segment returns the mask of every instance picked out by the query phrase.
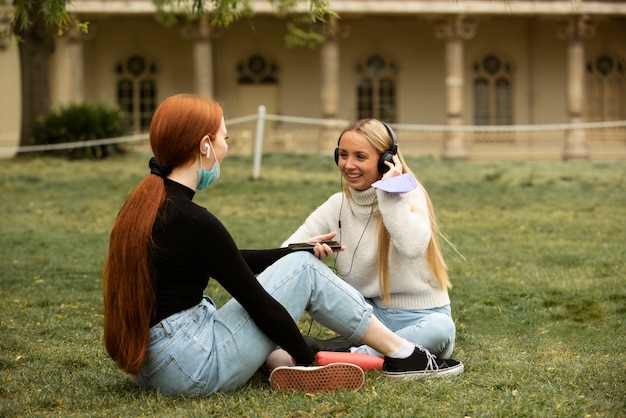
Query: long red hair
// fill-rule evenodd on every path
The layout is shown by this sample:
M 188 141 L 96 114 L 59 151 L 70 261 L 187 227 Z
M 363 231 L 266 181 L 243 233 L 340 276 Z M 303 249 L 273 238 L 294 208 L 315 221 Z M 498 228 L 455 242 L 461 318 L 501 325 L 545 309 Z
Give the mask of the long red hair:
M 111 232 L 109 250 L 102 274 L 104 309 L 104 343 L 108 353 L 124 371 L 135 375 L 140 372 L 146 353 L 150 324 L 155 311 L 155 292 L 149 264 L 149 257 L 152 247 L 152 229 L 160 206 L 165 198 L 164 179 L 151 173 L 128 196 L 116 219 Z M 199 143 L 204 135 L 216 133 L 220 127 L 223 114 L 221 106 L 212 100 L 185 94 L 168 97 L 155 111 L 150 127 L 150 142 L 155 158 L 162 164 L 171 168 L 190 163 L 197 157 Z

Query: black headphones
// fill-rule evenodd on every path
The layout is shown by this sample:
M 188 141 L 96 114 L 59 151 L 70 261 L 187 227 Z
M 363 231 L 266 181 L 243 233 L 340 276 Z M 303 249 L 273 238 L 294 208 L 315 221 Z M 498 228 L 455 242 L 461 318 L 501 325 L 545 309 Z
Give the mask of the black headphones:
M 385 161 L 392 163 L 393 156 L 397 154 L 398 145 L 395 133 L 391 127 L 387 123 L 380 121 L 385 127 L 392 141 L 392 146 L 387 150 L 383 152 L 379 159 L 378 164 L 378 169 L 379 173 L 383 174 L 389 171 L 389 167 L 385 163 Z M 335 162 L 338 166 L 339 156 L 339 148 L 337 147 L 334 152 L 334 156 Z M 338 146 L 340 141 L 341 135 L 338 140 Z

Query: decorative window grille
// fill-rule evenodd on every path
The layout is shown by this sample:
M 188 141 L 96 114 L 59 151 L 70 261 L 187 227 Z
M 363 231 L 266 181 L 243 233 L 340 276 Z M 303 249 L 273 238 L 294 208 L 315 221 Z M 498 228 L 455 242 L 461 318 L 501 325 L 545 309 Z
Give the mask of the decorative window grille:
M 118 104 L 122 110 L 130 115 L 133 122 L 133 127 L 135 132 L 148 132 L 152 116 L 157 107 L 157 94 L 156 77 L 157 69 L 155 63 L 140 54 L 133 54 L 125 60 L 118 63 L 115 68 L 118 79 L 117 84 L 117 100 Z
M 513 70 L 512 65 L 502 57 L 492 52 L 477 60 L 473 64 L 473 77 L 474 125 L 513 125 L 513 118 L 512 104 Z
M 256 53 L 241 61 L 237 66 L 238 82 L 240 85 L 247 84 L 252 84 L 273 85 L 278 84 L 278 67 L 275 62 L 262 54 Z
M 359 76 L 357 84 L 357 119 L 374 118 L 390 123 L 396 122 L 396 86 L 397 68 L 394 62 L 381 54 L 376 53 L 369 56 L 357 65 L 357 71 Z
M 587 120 L 593 122 L 601 121 L 626 120 L 626 69 L 623 60 L 617 55 L 606 52 L 599 54 L 593 58 L 588 60 L 586 65 L 587 79 Z

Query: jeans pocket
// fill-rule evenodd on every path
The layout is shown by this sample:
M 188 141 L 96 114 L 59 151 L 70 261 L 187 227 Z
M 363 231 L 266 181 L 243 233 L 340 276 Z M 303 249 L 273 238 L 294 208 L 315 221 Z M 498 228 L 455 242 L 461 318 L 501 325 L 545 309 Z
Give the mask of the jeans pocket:
M 160 390 L 162 393 L 170 395 L 183 395 L 191 397 L 202 395 L 204 386 L 202 382 L 195 380 L 187 370 L 183 367 L 174 354 L 170 354 L 160 363 L 153 367 L 144 367 L 143 376 L 149 387 Z

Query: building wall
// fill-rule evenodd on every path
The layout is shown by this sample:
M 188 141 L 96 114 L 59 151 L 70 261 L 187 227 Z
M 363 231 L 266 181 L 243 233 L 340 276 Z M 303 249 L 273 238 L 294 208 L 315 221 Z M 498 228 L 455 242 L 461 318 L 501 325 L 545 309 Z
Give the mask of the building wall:
M 357 63 L 363 60 L 372 53 L 383 53 L 398 66 L 397 91 L 398 122 L 415 123 L 444 123 L 445 93 L 443 89 L 445 76 L 444 43 L 435 37 L 431 24 L 425 20 L 410 18 L 374 18 L 345 21 L 340 23 L 348 28 L 348 35 L 340 41 L 341 67 L 341 118 L 354 119 L 357 113 L 356 102 Z
M 384 53 L 398 65 L 397 86 L 397 122 L 411 124 L 445 124 L 445 41 L 435 37 L 432 22 L 426 17 L 408 17 L 396 15 L 375 17 L 346 17 L 340 20 L 339 53 L 339 118 L 353 120 L 356 116 L 357 63 L 373 52 Z M 488 53 L 498 53 L 510 60 L 515 70 L 513 89 L 513 124 L 545 124 L 567 122 L 566 72 L 567 66 L 567 41 L 557 37 L 557 22 L 554 18 L 525 16 L 479 17 L 475 35 L 464 43 L 465 72 L 464 107 L 464 123 L 473 124 L 472 84 L 473 72 L 471 63 Z M 256 101 L 258 97 L 271 97 L 262 92 L 247 95 L 237 82 L 237 64 L 252 54 L 261 52 L 279 65 L 279 81 L 269 111 L 288 116 L 321 117 L 323 112 L 320 91 L 321 58 L 319 49 L 289 48 L 285 45 L 286 21 L 270 17 L 259 17 L 234 23 L 229 29 L 215 29 L 212 36 L 212 63 L 206 63 L 208 70 L 213 72 L 214 97 L 222 103 L 229 119 L 245 115 L 262 103 Z M 194 38 L 181 26 L 167 28 L 156 22 L 152 16 L 111 16 L 93 18 L 90 33 L 83 38 L 84 99 L 116 103 L 116 63 L 134 53 L 141 53 L 157 63 L 158 102 L 175 93 L 195 92 L 193 54 Z M 0 141 L 17 137 L 20 121 L 19 62 L 17 45 L 10 41 L 6 49 L 0 51 L 0 92 Z M 599 20 L 594 36 L 584 42 L 588 58 L 608 50 L 626 59 L 626 18 L 616 17 Z M 55 105 L 68 101 L 69 48 L 68 37 L 59 38 L 51 63 L 52 98 Z
M 21 121 L 21 102 L 20 85 L 19 68 L 20 64 L 17 44 L 13 41 L 7 41 L 6 48 L 0 51 L 0 92 L 0 147 L 7 146 L 11 146 L 18 140 Z
M 528 57 L 528 31 L 529 23 L 528 19 L 498 18 L 479 19 L 475 37 L 467 41 L 465 51 L 465 75 L 466 85 L 465 94 L 466 124 L 473 124 L 473 84 L 474 72 L 472 68 L 472 63 L 483 58 L 487 54 L 495 53 L 509 61 L 513 68 L 513 124 L 528 124 L 528 108 L 524 105 L 528 102 L 529 72 L 527 67 Z M 552 97 L 553 106 L 558 106 L 556 102 L 563 99 L 559 97 Z
M 192 45 L 190 41 L 183 38 L 179 27 L 165 28 L 153 19 L 154 18 L 127 18 L 96 21 L 93 36 L 85 42 L 84 65 L 86 77 L 85 92 L 86 97 L 96 100 L 104 100 L 111 103 L 116 102 L 116 78 L 115 65 L 135 53 L 139 53 L 156 62 L 158 86 L 157 93 L 159 102 L 176 93 L 194 93 L 192 57 Z
M 533 25 L 535 29 L 532 34 L 532 48 L 533 54 L 532 61 L 529 65 L 532 78 L 531 90 L 532 94 L 531 110 L 533 122 L 539 124 L 552 123 L 566 122 L 566 110 L 565 98 L 566 94 L 567 46 L 566 41 L 558 39 L 555 33 L 556 29 L 554 22 L 536 21 Z M 554 98 L 560 98 L 559 104 L 554 102 Z
M 242 116 L 241 109 L 248 109 L 265 103 L 246 104 L 241 102 L 246 99 L 238 95 L 237 68 L 238 63 L 253 54 L 258 53 L 265 55 L 278 65 L 278 94 L 276 110 L 278 114 L 296 116 L 320 117 L 320 63 L 319 50 L 306 48 L 288 48 L 285 43 L 286 21 L 262 18 L 250 22 L 246 21 L 238 22 L 214 40 L 215 97 L 223 103 L 225 110 L 231 117 Z

